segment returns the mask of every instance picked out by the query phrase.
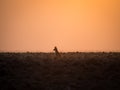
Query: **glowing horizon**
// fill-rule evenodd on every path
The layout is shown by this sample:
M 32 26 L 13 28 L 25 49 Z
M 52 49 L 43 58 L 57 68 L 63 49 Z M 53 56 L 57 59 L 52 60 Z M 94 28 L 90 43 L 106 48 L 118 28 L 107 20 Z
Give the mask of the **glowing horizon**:
M 18 52 L 26 51 L 35 52 L 51 52 L 55 45 L 56 46 L 57 46 L 59 50 L 64 52 L 75 51 L 120 51 L 120 2 L 119 0 L 1 0 L 0 3 L 0 14 L 1 12 L 0 19 L 1 17 L 0 26 L 0 51 L 6 51 L 11 52 L 9 51 Z

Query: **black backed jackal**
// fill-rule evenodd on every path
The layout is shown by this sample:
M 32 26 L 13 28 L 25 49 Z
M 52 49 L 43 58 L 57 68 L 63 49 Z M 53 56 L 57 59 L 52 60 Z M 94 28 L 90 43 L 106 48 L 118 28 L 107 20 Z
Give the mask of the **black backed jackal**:
M 57 57 L 60 57 L 61 56 L 56 46 L 55 46 L 53 50 L 54 50 Z

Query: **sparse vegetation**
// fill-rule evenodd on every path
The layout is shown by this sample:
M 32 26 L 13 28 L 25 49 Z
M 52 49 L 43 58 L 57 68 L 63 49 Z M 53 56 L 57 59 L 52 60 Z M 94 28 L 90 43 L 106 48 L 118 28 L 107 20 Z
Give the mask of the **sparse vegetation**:
M 103 52 L 95 53 L 91 52 L 91 53 L 78 52 L 74 53 L 62 53 L 60 58 L 56 58 L 53 53 L 32 53 L 28 52 L 30 53 L 0 53 L 0 90 L 27 90 L 77 90 L 120 90 L 120 53 L 111 53 L 113 52 L 107 53 Z

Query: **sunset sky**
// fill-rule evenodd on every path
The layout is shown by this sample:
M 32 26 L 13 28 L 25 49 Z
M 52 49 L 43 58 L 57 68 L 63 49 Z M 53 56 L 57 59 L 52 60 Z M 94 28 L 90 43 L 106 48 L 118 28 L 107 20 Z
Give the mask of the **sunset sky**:
M 43 52 L 51 52 L 56 45 L 61 52 L 76 51 L 120 51 L 120 0 L 0 0 L 0 51 L 15 52 L 31 51 L 36 52 L 36 51 Z

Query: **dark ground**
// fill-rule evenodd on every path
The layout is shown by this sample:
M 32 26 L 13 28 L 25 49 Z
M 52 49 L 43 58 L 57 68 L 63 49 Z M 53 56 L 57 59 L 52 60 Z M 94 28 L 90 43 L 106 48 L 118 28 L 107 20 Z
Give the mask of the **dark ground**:
M 102 52 L 96 53 L 77 53 L 79 52 L 73 53 L 62 53 L 62 57 L 60 58 L 55 57 L 53 53 L 31 53 L 27 52 L 29 53 L 0 53 L 0 90 L 120 90 L 120 53 L 106 53 Z

